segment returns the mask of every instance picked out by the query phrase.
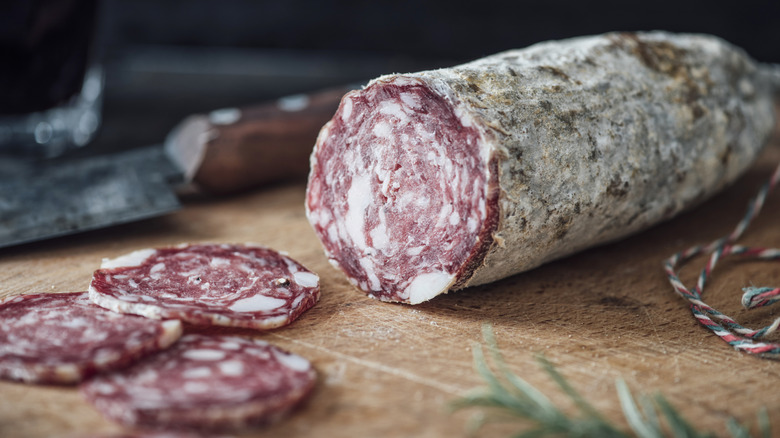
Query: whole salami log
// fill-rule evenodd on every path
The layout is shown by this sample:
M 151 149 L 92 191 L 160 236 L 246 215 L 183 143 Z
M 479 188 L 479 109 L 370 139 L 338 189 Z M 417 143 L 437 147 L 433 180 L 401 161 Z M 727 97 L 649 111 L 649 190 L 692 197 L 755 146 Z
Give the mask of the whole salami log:
M 379 300 L 416 304 L 451 290 L 495 281 L 594 245 L 608 242 L 642 230 L 706 199 L 738 177 L 750 165 L 769 137 L 774 121 L 770 74 L 737 48 L 713 36 L 654 33 L 617 33 L 538 44 L 522 50 L 508 51 L 452 68 L 380 77 L 344 97 L 336 114 L 321 130 L 313 152 L 306 201 L 307 215 L 331 262 L 344 271 L 352 283 Z
M 308 360 L 262 341 L 229 336 L 210 336 L 190 334 L 184 336 L 171 348 L 137 363 L 125 370 L 99 376 L 82 385 L 81 390 L 86 399 L 107 417 L 128 426 L 139 427 L 186 429 L 237 429 L 248 425 L 276 421 L 305 399 L 315 384 L 316 373 Z
M 90 299 L 98 305 L 117 312 L 141 315 L 155 319 L 174 318 L 194 324 L 240 327 L 265 330 L 287 325 L 315 304 L 320 296 L 319 277 L 291 258 L 266 247 L 254 245 L 218 244 L 184 244 L 175 247 L 139 250 L 113 259 L 104 259 L 100 269 L 95 272 L 89 287 Z
M 178 339 L 182 332 L 181 324 L 178 320 L 154 321 L 139 317 L 119 314 L 106 310 L 91 303 L 86 292 L 73 293 L 37 294 L 12 297 L 0 302 L 0 377 L 34 383 L 76 383 L 96 373 L 121 368 L 144 356 L 166 348 Z

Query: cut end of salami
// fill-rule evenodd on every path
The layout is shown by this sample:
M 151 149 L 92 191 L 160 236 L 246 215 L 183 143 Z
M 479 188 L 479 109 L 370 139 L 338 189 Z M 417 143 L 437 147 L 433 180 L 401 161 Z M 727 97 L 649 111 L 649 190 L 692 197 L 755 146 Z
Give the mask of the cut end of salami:
M 290 258 L 268 248 L 253 245 L 199 244 L 156 249 L 144 249 L 103 262 L 101 268 L 94 273 L 89 290 L 91 301 L 115 312 L 136 314 L 156 319 L 173 318 L 199 325 L 214 325 L 262 329 L 271 329 L 289 324 L 318 301 L 320 293 L 318 276 Z
M 0 304 L 0 377 L 32 383 L 76 383 L 96 373 L 121 368 L 146 355 L 166 348 L 178 339 L 182 332 L 181 324 L 178 320 L 157 321 L 111 312 L 91 303 L 86 292 L 73 293 L 24 295 L 7 299 Z
M 489 159 L 478 145 L 483 135 L 466 115 L 461 114 L 453 104 L 421 81 L 403 78 L 374 81 L 367 89 L 346 94 L 334 117 L 321 131 L 313 153 L 306 203 L 308 217 L 320 239 L 331 262 L 343 270 L 354 284 L 372 296 L 381 300 L 415 304 L 426 301 L 459 285 L 479 263 L 495 224 L 489 203 L 491 178 Z
M 81 385 L 82 394 L 103 415 L 126 426 L 155 428 L 225 430 L 276 421 L 304 400 L 314 386 L 317 374 L 306 359 L 282 350 L 263 341 L 228 336 L 185 335 L 171 348 L 137 363 L 122 372 L 101 375 Z
M 332 264 L 341 269 L 356 286 L 380 300 L 417 304 L 447 291 L 496 281 L 573 253 L 636 233 L 703 201 L 736 179 L 753 161 L 771 133 L 774 121 L 772 94 L 757 65 L 740 50 L 715 37 L 653 32 L 608 34 L 542 43 L 523 49 L 504 52 L 450 68 L 381 77 L 371 81 L 365 89 L 347 94 L 333 118 L 322 129 L 313 150 L 306 202 L 307 215 Z

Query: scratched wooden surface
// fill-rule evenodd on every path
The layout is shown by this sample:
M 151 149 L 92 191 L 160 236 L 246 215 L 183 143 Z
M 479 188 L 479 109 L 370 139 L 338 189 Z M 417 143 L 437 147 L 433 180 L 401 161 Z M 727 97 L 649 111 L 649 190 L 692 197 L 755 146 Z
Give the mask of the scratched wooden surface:
M 471 345 L 481 340 L 481 325 L 490 323 L 512 369 L 557 400 L 563 400 L 533 360 L 541 352 L 610 418 L 621 422 L 613 382 L 620 376 L 637 392 L 663 392 L 695 425 L 722 433 L 728 415 L 751 423 L 758 408 L 766 406 L 776 430 L 780 430 L 780 363 L 753 358 L 737 352 L 697 324 L 666 281 L 660 261 L 678 250 L 725 235 L 742 215 L 745 204 L 780 159 L 780 142 L 776 136 L 770 148 L 746 177 L 714 199 L 677 218 L 626 240 L 591 250 L 490 285 L 449 294 L 418 306 L 394 305 L 370 300 L 353 288 L 327 262 L 303 214 L 303 184 L 273 188 L 224 199 L 190 201 L 184 209 L 167 217 L 0 251 L 0 297 L 25 293 L 84 290 L 102 257 L 113 257 L 139 248 L 190 242 L 260 242 L 288 253 L 321 275 L 322 300 L 293 325 L 267 333 L 237 331 L 242 335 L 260 337 L 310 359 L 320 374 L 317 386 L 308 403 L 280 424 L 240 434 L 247 437 L 294 436 L 342 437 L 346 436 L 417 437 L 466 436 L 472 412 L 449 413 L 447 403 L 482 383 L 472 369 Z M 0 437 L 77 437 L 95 433 L 111 436 L 124 430 L 104 419 L 71 387 L 52 387 L 0 382 Z M 746 312 L 739 307 L 740 289 L 747 285 L 779 285 L 780 271 L 774 263 L 724 261 L 704 294 L 709 303 L 753 327 L 768 324 L 778 313 L 771 308 Z M 780 247 L 780 197 L 776 192 L 743 241 L 748 244 Z M 508 436 L 514 429 L 513 424 L 485 428 L 480 436 Z M 683 273 L 689 284 L 703 262 L 699 259 Z

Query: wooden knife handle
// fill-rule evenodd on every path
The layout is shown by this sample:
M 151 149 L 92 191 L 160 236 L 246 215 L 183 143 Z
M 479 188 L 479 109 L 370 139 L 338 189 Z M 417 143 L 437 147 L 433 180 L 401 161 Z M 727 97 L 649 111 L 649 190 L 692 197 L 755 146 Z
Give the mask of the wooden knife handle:
M 214 194 L 224 194 L 273 183 L 305 178 L 309 169 L 309 158 L 320 129 L 334 114 L 343 95 L 356 87 L 340 87 L 305 95 L 301 94 L 285 97 L 272 102 L 241 108 L 227 108 L 188 117 L 173 130 L 166 141 L 166 153 L 185 170 L 185 179 L 195 183 L 199 190 Z

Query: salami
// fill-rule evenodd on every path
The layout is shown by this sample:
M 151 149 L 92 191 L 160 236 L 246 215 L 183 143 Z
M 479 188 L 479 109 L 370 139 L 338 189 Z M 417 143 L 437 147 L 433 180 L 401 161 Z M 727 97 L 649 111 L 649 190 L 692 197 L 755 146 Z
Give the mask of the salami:
M 89 435 L 89 436 L 80 435 L 65 438 L 231 438 L 231 437 L 219 435 L 204 435 L 199 433 L 179 432 L 151 432 L 124 433 L 118 434 Z
M 343 270 L 351 282 L 376 299 L 416 304 L 451 290 L 492 282 L 594 245 L 616 240 L 664 220 L 705 199 L 733 181 L 750 165 L 769 137 L 774 121 L 770 74 L 741 50 L 715 37 L 652 32 L 610 34 L 543 43 L 521 50 L 508 51 L 452 68 L 378 77 L 361 90 L 346 94 L 333 118 L 321 130 L 313 152 L 306 198 L 307 215 L 332 264 Z
M 124 425 L 137 427 L 226 430 L 277 420 L 305 399 L 314 386 L 316 374 L 310 363 L 302 357 L 284 351 L 263 341 L 229 336 L 208 336 L 191 334 L 183 336 L 172 348 L 139 362 L 124 371 L 101 375 L 83 384 L 81 390 L 86 399 L 105 416 Z
M 112 259 L 106 259 L 94 274 L 89 288 L 90 298 L 96 304 L 116 312 L 142 315 L 151 318 L 174 318 L 194 324 L 228 326 L 258 329 L 271 329 L 289 324 L 318 301 L 320 293 L 318 276 L 290 258 L 268 248 L 252 245 L 214 244 L 198 244 L 156 249 L 143 249 Z
M 23 295 L 9 298 L 0 303 L 0 377 L 34 383 L 75 383 L 98 372 L 120 368 L 148 354 L 166 348 L 181 336 L 181 324 L 178 320 L 154 321 L 134 316 L 123 315 L 108 311 L 91 303 L 86 292 L 71 293 Z

